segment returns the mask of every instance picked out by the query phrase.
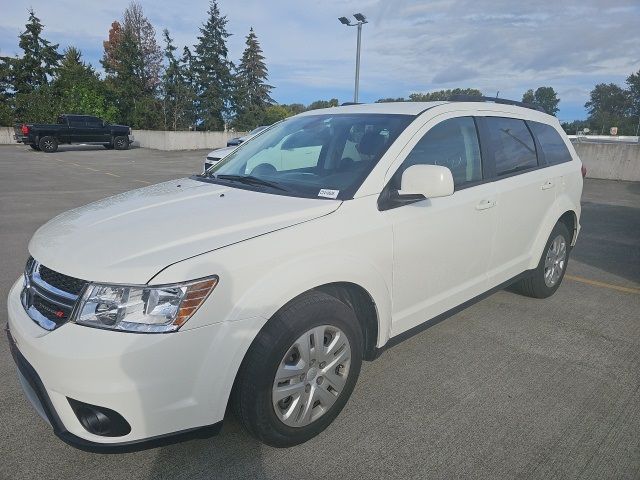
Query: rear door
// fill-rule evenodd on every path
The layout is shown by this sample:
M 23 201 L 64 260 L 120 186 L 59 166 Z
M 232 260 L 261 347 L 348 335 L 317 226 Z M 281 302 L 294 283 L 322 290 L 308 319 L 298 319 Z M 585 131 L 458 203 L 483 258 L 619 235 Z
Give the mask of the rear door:
M 525 271 L 530 263 L 534 241 L 544 217 L 553 204 L 556 192 L 556 181 L 539 158 L 537 145 L 526 122 L 522 119 L 492 116 L 478 117 L 481 134 L 481 140 L 489 152 L 488 160 L 498 197 L 497 213 L 498 223 L 488 276 L 489 287 L 496 286 Z
M 103 121 L 97 117 L 89 116 L 85 116 L 85 125 L 86 133 L 84 141 L 89 142 L 107 142 L 110 140 L 103 125 Z

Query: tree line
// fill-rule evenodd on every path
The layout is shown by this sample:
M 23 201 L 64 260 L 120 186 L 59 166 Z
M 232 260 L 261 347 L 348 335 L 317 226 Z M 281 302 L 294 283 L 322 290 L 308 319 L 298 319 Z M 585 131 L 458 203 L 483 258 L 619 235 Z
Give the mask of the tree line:
M 162 31 L 163 49 L 157 42 L 155 28 L 145 15 L 140 4 L 134 1 L 128 6 L 120 20 L 114 20 L 103 43 L 104 52 L 100 62 L 105 72 L 101 76 L 90 63 L 83 60 L 80 49 L 71 45 L 60 54 L 59 45 L 49 42 L 43 34 L 44 26 L 33 10 L 29 10 L 25 29 L 19 36 L 19 44 L 22 54 L 14 57 L 0 57 L 0 125 L 9 126 L 16 122 L 54 122 L 61 113 L 91 114 L 113 123 L 120 123 L 143 129 L 185 130 L 189 129 L 220 130 L 230 127 L 239 130 L 249 130 L 259 125 L 270 124 L 305 110 L 338 105 L 338 99 L 316 101 L 307 106 L 301 104 L 279 105 L 270 97 L 273 86 L 268 84 L 268 69 L 256 32 L 251 28 L 245 39 L 245 49 L 237 65 L 229 59 L 227 17 L 221 14 L 216 0 L 211 0 L 205 23 L 200 26 L 196 44 L 191 48 L 185 45 L 180 52 L 167 28 Z
M 24 31 L 19 35 L 20 57 L 0 57 L 0 125 L 11 125 L 15 122 L 54 122 L 60 113 L 91 114 L 113 123 L 120 123 L 143 129 L 185 130 L 189 129 L 218 130 L 229 128 L 249 130 L 259 125 L 268 125 L 306 110 L 338 106 L 338 99 L 316 101 L 310 104 L 277 104 L 272 98 L 265 58 L 255 31 L 251 28 L 245 39 L 245 48 L 237 65 L 229 59 L 227 19 L 220 11 L 216 0 L 211 0 L 205 22 L 200 26 L 196 45 L 179 50 L 167 29 L 162 30 L 163 49 L 157 42 L 155 28 L 145 15 L 140 4 L 134 1 L 128 6 L 120 20 L 113 21 L 103 44 L 102 75 L 89 63 L 83 60 L 81 50 L 71 45 L 60 54 L 58 44 L 53 44 L 43 37 L 43 24 L 31 8 Z M 569 134 L 588 127 L 594 133 L 608 133 L 610 127 L 616 126 L 620 135 L 635 135 L 640 115 L 640 70 L 626 78 L 626 88 L 612 83 L 595 85 L 585 106 L 589 114 L 587 119 L 562 124 Z M 556 115 L 560 98 L 552 87 L 543 86 L 525 91 L 521 101 L 540 106 L 546 113 Z M 457 88 L 424 93 L 412 93 L 406 98 L 383 98 L 376 102 L 449 100 L 453 95 L 483 96 L 482 91 L 472 88 Z

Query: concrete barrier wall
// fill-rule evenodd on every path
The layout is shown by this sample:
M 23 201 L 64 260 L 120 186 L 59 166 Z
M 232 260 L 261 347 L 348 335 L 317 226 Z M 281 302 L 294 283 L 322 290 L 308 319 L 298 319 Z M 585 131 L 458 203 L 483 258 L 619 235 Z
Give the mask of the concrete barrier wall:
M 0 127 L 0 145 L 8 144 L 12 144 L 16 142 L 15 141 L 13 137 L 14 134 L 13 127 Z
M 640 181 L 640 144 L 618 143 L 598 143 L 574 142 L 574 147 L 587 169 L 587 177 L 592 178 L 635 181 Z M 244 132 L 186 132 L 134 130 L 135 144 L 140 147 L 161 150 L 179 150 L 212 149 L 224 147 L 229 138 L 244 135 Z M 12 127 L 0 127 L 0 144 L 15 144 Z
M 161 150 L 184 150 L 207 149 L 213 149 L 225 147 L 229 139 L 234 137 L 246 135 L 246 132 L 219 132 L 213 131 L 209 132 L 169 131 L 133 130 L 133 134 L 135 138 L 134 145 L 146 148 Z
M 574 143 L 573 145 L 587 170 L 587 177 L 591 178 L 634 181 L 640 181 L 640 144 L 584 143 Z
M 160 150 L 182 150 L 211 149 L 220 148 L 226 146 L 227 140 L 234 137 L 246 135 L 246 132 L 214 132 L 164 131 L 134 130 L 133 134 L 135 138 L 134 146 Z M 13 127 L 0 127 L 0 145 L 5 144 L 15 144 Z

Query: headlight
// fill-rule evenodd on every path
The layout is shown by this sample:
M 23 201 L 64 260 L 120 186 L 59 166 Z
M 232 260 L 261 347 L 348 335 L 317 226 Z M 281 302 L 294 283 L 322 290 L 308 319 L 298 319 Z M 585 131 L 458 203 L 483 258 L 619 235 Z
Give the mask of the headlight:
M 139 286 L 96 284 L 90 284 L 82 298 L 75 317 L 75 323 L 100 328 L 136 332 L 160 333 L 177 331 L 195 313 L 218 283 L 218 276 L 191 282 L 157 286 Z

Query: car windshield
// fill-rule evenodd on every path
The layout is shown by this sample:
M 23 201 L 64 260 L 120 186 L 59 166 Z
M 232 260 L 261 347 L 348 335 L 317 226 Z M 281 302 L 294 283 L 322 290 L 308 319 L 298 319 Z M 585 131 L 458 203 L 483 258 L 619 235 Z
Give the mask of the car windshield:
M 414 117 L 406 115 L 366 114 L 318 114 L 291 118 L 275 125 L 260 135 L 244 143 L 222 161 L 208 170 L 201 178 L 207 181 L 273 193 L 313 198 L 335 198 L 344 200 L 352 197 L 355 192 L 388 148 Z
M 267 126 L 260 126 L 254 129 L 249 132 L 248 136 L 257 134 L 258 133 L 262 131 L 267 128 L 269 127 Z

